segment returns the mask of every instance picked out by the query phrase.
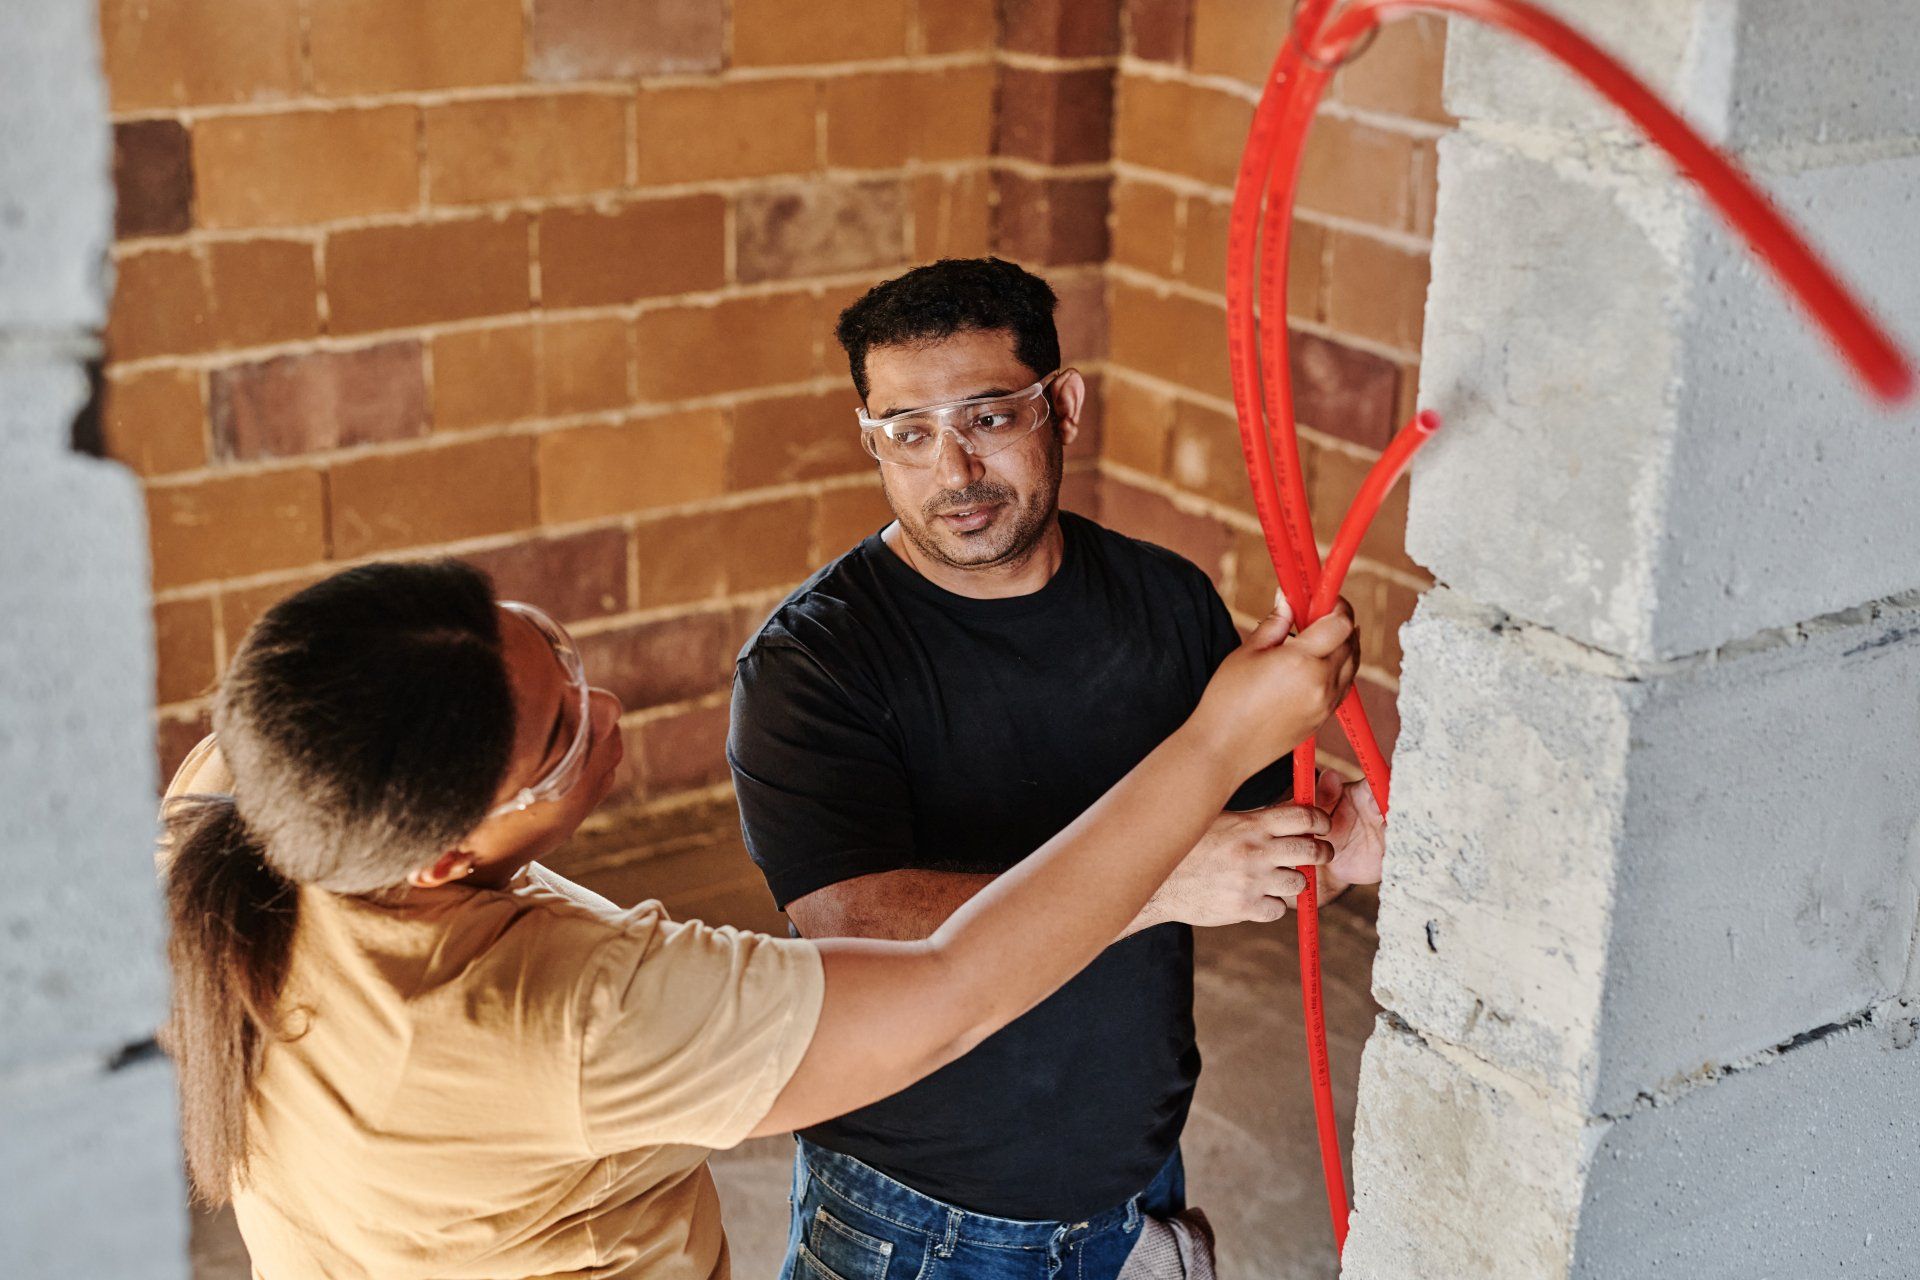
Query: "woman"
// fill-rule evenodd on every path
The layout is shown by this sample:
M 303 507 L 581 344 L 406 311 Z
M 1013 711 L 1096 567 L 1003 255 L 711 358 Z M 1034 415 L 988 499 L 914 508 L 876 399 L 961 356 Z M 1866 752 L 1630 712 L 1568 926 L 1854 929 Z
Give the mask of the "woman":
M 1118 936 L 1244 778 L 1320 725 L 1351 680 L 1358 659 L 1349 616 L 1335 615 L 1288 641 L 1285 617 L 1270 617 L 1215 676 L 1192 719 L 1074 824 L 920 942 L 786 940 L 668 920 L 656 902 L 624 911 L 538 866 L 604 796 L 621 755 L 618 701 L 588 684 L 567 632 L 532 606 L 497 602 L 479 573 L 452 561 L 356 567 L 270 609 L 244 640 L 217 692 L 214 729 L 170 787 L 166 873 L 175 1002 L 168 1041 L 179 1066 L 188 1167 L 202 1199 L 233 1202 L 259 1277 L 725 1277 L 728 1262 L 705 1151 L 810 1124 L 890 1094 L 953 1059 L 1049 994 Z M 1275 842 L 1276 865 L 1324 861 L 1325 815 L 1302 807 L 1299 838 Z

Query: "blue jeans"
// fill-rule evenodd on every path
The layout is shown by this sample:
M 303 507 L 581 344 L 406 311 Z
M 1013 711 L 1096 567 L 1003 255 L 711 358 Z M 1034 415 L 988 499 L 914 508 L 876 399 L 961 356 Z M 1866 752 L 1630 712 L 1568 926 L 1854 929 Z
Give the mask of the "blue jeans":
M 918 1192 L 853 1159 L 797 1138 L 788 1252 L 780 1280 L 1114 1280 L 1138 1237 L 1143 1216 L 1169 1217 L 1184 1208 L 1184 1169 L 1177 1151 L 1147 1188 L 1121 1205 L 1081 1222 L 1020 1221 L 969 1213 Z

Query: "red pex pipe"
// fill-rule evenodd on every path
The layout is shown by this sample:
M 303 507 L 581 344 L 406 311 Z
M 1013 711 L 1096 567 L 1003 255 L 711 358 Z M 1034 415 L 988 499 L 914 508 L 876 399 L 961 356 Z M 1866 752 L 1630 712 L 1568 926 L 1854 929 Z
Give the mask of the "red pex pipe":
M 1906 399 L 1915 387 L 1915 370 L 1899 347 L 1740 169 L 1623 66 L 1562 21 L 1522 0 L 1350 0 L 1302 0 L 1260 98 L 1237 176 L 1230 221 L 1225 289 L 1232 387 L 1256 510 L 1278 581 L 1300 627 L 1332 609 L 1357 548 L 1386 494 L 1440 424 L 1437 415 L 1423 411 L 1397 435 L 1365 479 L 1321 567 L 1300 460 L 1294 419 L 1285 302 L 1293 201 L 1306 138 L 1322 95 L 1334 71 L 1381 22 L 1424 10 L 1473 18 L 1521 36 L 1553 56 L 1627 114 L 1701 189 L 1876 396 L 1889 403 Z M 1332 1101 L 1320 974 L 1316 874 L 1304 867 L 1307 883 L 1296 904 L 1302 992 L 1320 1154 L 1337 1250 L 1344 1248 L 1349 1213 Z M 1384 815 L 1389 808 L 1389 772 L 1356 693 L 1350 691 L 1336 713 Z M 1314 795 L 1315 740 L 1309 737 L 1294 753 L 1294 796 Z

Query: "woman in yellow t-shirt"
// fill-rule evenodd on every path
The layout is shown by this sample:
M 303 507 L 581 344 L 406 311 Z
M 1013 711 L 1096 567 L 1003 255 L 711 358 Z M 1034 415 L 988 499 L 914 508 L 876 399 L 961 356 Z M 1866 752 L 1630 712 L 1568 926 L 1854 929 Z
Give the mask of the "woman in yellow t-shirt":
M 211 737 L 186 761 L 169 792 L 164 865 L 174 991 L 167 1045 L 178 1063 L 187 1164 L 202 1199 L 233 1202 L 258 1277 L 639 1277 L 706 1280 L 729 1273 L 706 1151 L 808 1125 L 887 1096 L 952 1060 L 1055 990 L 1120 934 L 1245 778 L 1320 725 L 1353 677 L 1358 651 L 1344 611 L 1288 639 L 1288 619 L 1271 616 L 1218 671 L 1193 717 L 1079 820 L 968 903 L 926 941 L 789 940 L 668 919 L 656 902 L 624 911 L 539 866 L 604 796 L 621 755 L 618 700 L 588 685 L 571 637 L 535 607 L 497 600 L 479 572 L 445 562 L 365 565 L 320 582 L 273 607 L 250 631 L 218 688 Z M 1300 808 L 1298 838 L 1275 842 L 1276 865 L 1324 861 L 1325 815 Z

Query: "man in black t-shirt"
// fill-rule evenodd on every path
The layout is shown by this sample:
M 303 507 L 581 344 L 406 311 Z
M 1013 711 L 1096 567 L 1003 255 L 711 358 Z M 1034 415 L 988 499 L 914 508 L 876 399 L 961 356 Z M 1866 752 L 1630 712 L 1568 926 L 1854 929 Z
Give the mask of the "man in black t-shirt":
M 1239 634 L 1208 577 L 1178 555 L 1057 509 L 1064 447 L 1076 436 L 1087 390 L 1077 371 L 1061 370 L 1051 288 L 1016 265 L 991 259 L 941 261 L 880 285 L 844 312 L 837 327 L 863 407 L 859 426 L 897 520 L 824 568 L 786 599 L 739 655 L 728 749 L 749 850 L 802 936 L 926 937 L 971 896 L 1066 827 L 1186 719 Z M 1251 780 L 1226 812 L 1126 935 L 1057 994 L 941 1071 L 885 1100 L 800 1134 L 786 1277 L 911 1277 L 931 1260 L 970 1280 L 1116 1276 L 1146 1215 L 1167 1217 L 1184 1206 L 1178 1143 L 1199 1069 L 1192 1017 L 1192 926 L 1278 919 L 1303 883 L 1293 866 L 1321 863 L 1323 893 L 1378 877 L 1383 826 L 1365 791 L 1325 778 L 1318 801 L 1335 812 L 1331 845 L 1309 838 L 1303 810 L 1286 804 L 1284 760 Z

